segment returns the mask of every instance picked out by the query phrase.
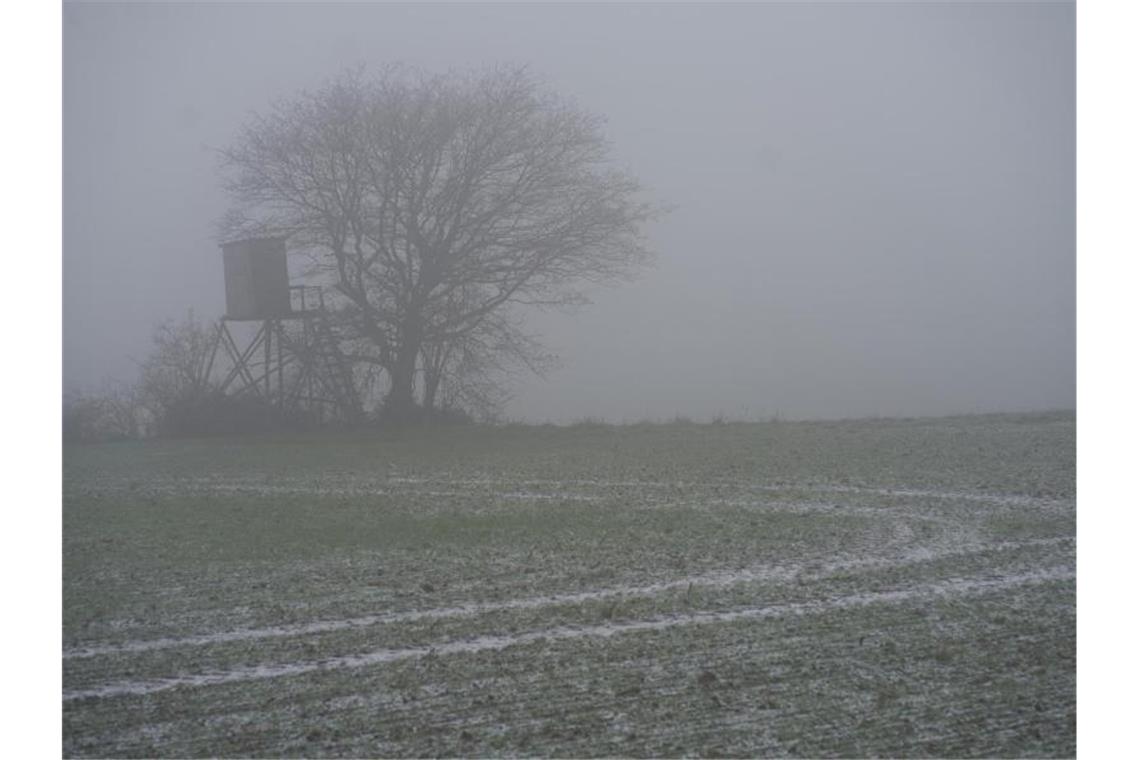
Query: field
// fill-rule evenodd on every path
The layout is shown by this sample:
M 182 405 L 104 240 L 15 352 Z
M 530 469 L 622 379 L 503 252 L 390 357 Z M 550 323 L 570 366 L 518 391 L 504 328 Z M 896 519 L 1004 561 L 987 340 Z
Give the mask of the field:
M 413 432 L 127 443 L 64 449 L 63 739 L 66 756 L 437 756 L 441 755 L 678 756 L 1075 756 L 1075 419 L 1070 414 L 806 423 L 467 428 Z

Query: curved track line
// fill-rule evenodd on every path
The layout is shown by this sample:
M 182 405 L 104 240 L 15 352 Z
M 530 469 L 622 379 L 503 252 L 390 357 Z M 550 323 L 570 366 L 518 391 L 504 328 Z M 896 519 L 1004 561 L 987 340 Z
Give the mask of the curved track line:
M 118 682 L 94 688 L 64 691 L 63 698 L 65 702 L 83 699 L 149 694 L 179 687 L 197 687 L 301 675 L 313 672 L 344 669 L 354 669 L 409 659 L 496 650 L 539 641 L 556 641 L 586 638 L 605 638 L 632 633 L 662 630 L 675 627 L 820 613 L 881 603 L 899 603 L 925 598 L 988 593 L 1028 585 L 1075 579 L 1075 572 L 1070 566 L 1057 566 L 1033 572 L 994 579 L 961 578 L 899 590 L 849 595 L 822 601 L 749 608 L 726 612 L 696 613 L 682 617 L 672 616 L 634 622 L 575 627 L 561 626 L 513 635 L 481 637 L 449 642 L 433 647 L 419 647 L 400 649 L 381 649 L 359 654 L 279 665 L 249 667 L 214 673 L 178 676 L 160 680 Z
M 822 483 L 764 483 L 744 481 L 660 481 L 568 479 L 533 479 L 515 480 L 507 478 L 422 478 L 393 476 L 386 479 L 345 484 L 317 483 L 267 483 L 259 479 L 220 479 L 198 478 L 151 482 L 145 485 L 149 491 L 184 494 L 189 490 L 223 493 L 258 493 L 266 495 L 401 495 L 410 491 L 421 495 L 444 498 L 469 498 L 473 496 L 495 496 L 512 500 L 542 500 L 593 501 L 605 498 L 597 494 L 553 493 L 525 490 L 529 487 L 552 489 L 575 487 L 608 489 L 617 488 L 657 489 L 702 488 L 735 488 L 757 492 L 799 491 L 803 492 L 864 494 L 884 496 L 967 501 L 1000 505 L 1058 507 L 1072 506 L 1074 500 L 1030 495 L 845 485 Z M 407 486 L 431 486 L 448 489 L 475 486 L 490 489 L 488 493 L 473 494 L 471 490 L 443 490 L 421 491 Z M 108 486 L 113 489 L 135 489 L 130 482 Z M 502 492 L 495 490 L 500 485 L 512 490 Z
M 65 660 L 105 655 L 135 653 L 187 646 L 199 646 L 252 640 L 310 635 L 377 625 L 456 617 L 464 617 L 496 612 L 588 602 L 623 597 L 651 596 L 658 593 L 690 587 L 722 588 L 744 583 L 763 581 L 791 581 L 804 574 L 803 567 L 771 564 L 758 564 L 736 571 L 723 571 L 683 577 L 641 586 L 624 586 L 573 593 L 522 598 L 498 602 L 472 603 L 448 607 L 379 614 L 293 625 L 267 627 L 181 637 L 174 637 L 74 648 L 63 651 Z M 832 573 L 861 568 L 895 567 L 922 563 L 950 557 L 1065 543 L 1072 540 L 1066 537 L 959 547 L 941 552 L 932 552 L 928 547 L 919 547 L 894 558 L 872 557 L 826 563 L 807 574 L 813 578 L 822 578 Z

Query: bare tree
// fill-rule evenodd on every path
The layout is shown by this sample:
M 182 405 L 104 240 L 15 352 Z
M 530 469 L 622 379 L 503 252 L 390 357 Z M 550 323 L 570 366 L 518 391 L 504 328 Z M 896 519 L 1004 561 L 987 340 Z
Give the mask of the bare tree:
M 174 404 L 195 398 L 201 398 L 213 390 L 209 375 L 209 359 L 214 343 L 214 337 L 210 328 L 197 320 L 191 311 L 182 322 L 164 322 L 155 328 L 152 351 L 140 365 L 140 378 L 137 392 L 146 406 L 156 418 L 162 418 Z
M 524 70 L 497 68 L 475 75 L 429 76 L 393 67 L 371 78 L 360 72 L 347 73 L 316 92 L 305 92 L 251 121 L 231 148 L 221 154 L 234 206 L 223 225 L 224 234 L 270 233 L 289 237 L 292 248 L 308 253 L 317 273 L 329 278 L 343 296 L 346 319 L 369 344 L 367 359 L 383 368 L 391 381 L 384 405 L 393 413 L 404 414 L 414 408 L 417 370 L 423 366 L 430 403 L 452 356 L 495 348 L 487 336 L 504 334 L 491 320 L 510 307 L 563 305 L 582 302 L 581 285 L 631 275 L 649 256 L 640 239 L 640 226 L 653 214 L 634 179 L 610 167 L 599 119 L 546 92 Z
M 139 438 L 144 435 L 153 416 L 147 408 L 140 385 L 122 382 L 109 381 L 101 395 L 105 402 L 108 421 L 116 436 L 126 438 Z
M 151 418 L 149 412 L 144 406 L 138 386 L 108 379 L 103 382 L 100 389 L 93 393 L 71 393 L 64 396 L 63 413 L 63 436 L 65 440 L 85 442 L 139 438 L 143 436 Z
M 489 319 L 482 330 L 447 341 L 425 343 L 422 356 L 423 404 L 425 411 L 440 410 L 445 412 L 463 410 L 480 419 L 496 420 L 511 395 L 502 383 L 504 378 L 525 370 L 541 376 L 557 359 L 544 352 L 536 341 L 510 325 L 505 325 L 495 319 Z

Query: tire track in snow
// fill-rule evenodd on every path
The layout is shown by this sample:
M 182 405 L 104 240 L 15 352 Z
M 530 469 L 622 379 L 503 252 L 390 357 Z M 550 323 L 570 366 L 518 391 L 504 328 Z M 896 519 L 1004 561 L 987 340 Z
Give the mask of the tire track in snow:
M 447 607 L 378 614 L 292 625 L 266 627 L 180 637 L 171 637 L 74 648 L 63 651 L 63 659 L 78 659 L 104 655 L 137 653 L 188 646 L 202 646 L 253 640 L 311 635 L 379 625 L 471 616 L 497 612 L 519 610 L 631 597 L 645 597 L 690 587 L 708 589 L 761 581 L 788 582 L 803 576 L 808 569 L 801 565 L 770 564 L 764 563 L 733 571 L 719 571 L 638 586 L 622 586 L 588 591 L 513 599 L 500 602 L 471 603 Z M 1015 550 L 1028 547 L 1062 544 L 1073 540 L 1066 537 L 957 547 L 936 553 L 926 547 L 917 547 L 895 558 L 875 557 L 833 561 L 811 568 L 806 575 L 813 579 L 821 579 L 833 573 L 864 568 L 900 567 L 959 556 Z
M 661 481 L 566 479 L 439 478 L 424 478 L 393 476 L 382 480 L 328 483 L 304 481 L 266 483 L 263 479 L 230 478 L 226 479 L 200 478 L 161 480 L 144 484 L 147 491 L 169 494 L 185 494 L 188 490 L 222 493 L 252 493 L 265 495 L 398 496 L 410 493 L 439 498 L 470 498 L 478 496 L 494 496 L 509 500 L 545 500 L 594 501 L 606 498 L 600 495 L 566 492 L 529 491 L 528 487 L 548 489 L 580 488 L 603 489 L 702 489 L 733 488 L 756 492 L 795 492 L 847 494 L 962 501 L 1010 506 L 1033 506 L 1049 508 L 1071 507 L 1074 500 L 1017 494 L 846 485 L 822 483 L 764 483 L 744 481 Z M 138 484 L 124 482 L 103 487 L 113 490 L 134 490 Z M 470 491 L 471 486 L 489 489 L 486 494 Z M 419 490 L 416 486 L 431 486 L 448 490 Z M 509 490 L 499 491 L 505 485 Z
M 1076 579 L 1072 566 L 1059 565 L 1032 572 L 998 578 L 960 578 L 888 591 L 853 594 L 820 601 L 792 603 L 717 612 L 696 613 L 620 623 L 584 626 L 560 626 L 512 635 L 488 636 L 447 642 L 433 647 L 417 647 L 398 649 L 380 649 L 358 654 L 278 665 L 245 667 L 227 671 L 144 681 L 124 681 L 93 688 L 63 691 L 63 702 L 85 699 L 149 694 L 179 687 L 198 687 L 302 675 L 314 672 L 361 668 L 412 659 L 499 650 L 530 643 L 600 638 L 680 627 L 822 613 L 877 604 L 895 604 L 924 599 L 984 594 L 1023 586 Z

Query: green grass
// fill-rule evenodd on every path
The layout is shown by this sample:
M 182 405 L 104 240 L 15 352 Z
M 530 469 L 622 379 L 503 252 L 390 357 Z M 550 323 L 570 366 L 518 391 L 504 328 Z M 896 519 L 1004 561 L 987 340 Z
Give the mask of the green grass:
M 523 638 L 483 650 L 128 695 L 64 699 L 64 752 L 70 756 L 677 755 L 840 755 L 1063 756 L 1075 754 L 1075 590 L 1071 577 L 1033 579 L 1037 571 L 1073 568 L 1075 436 L 1072 414 L 801 423 L 472 428 L 126 443 L 64 449 L 64 652 L 190 636 L 199 641 L 64 659 L 64 695 L 103 686 L 277 667 L 503 635 Z M 277 627 L 405 614 L 417 615 L 296 635 L 261 635 Z M 669 624 L 615 634 L 542 638 L 543 632 L 637 626 L 648 620 Z M 770 608 L 779 614 L 720 622 L 707 616 Z M 955 588 L 1019 577 L 1030 580 L 960 593 Z M 208 636 L 253 630 L 246 638 L 210 641 Z M 460 615 L 447 610 L 473 603 L 487 606 Z

